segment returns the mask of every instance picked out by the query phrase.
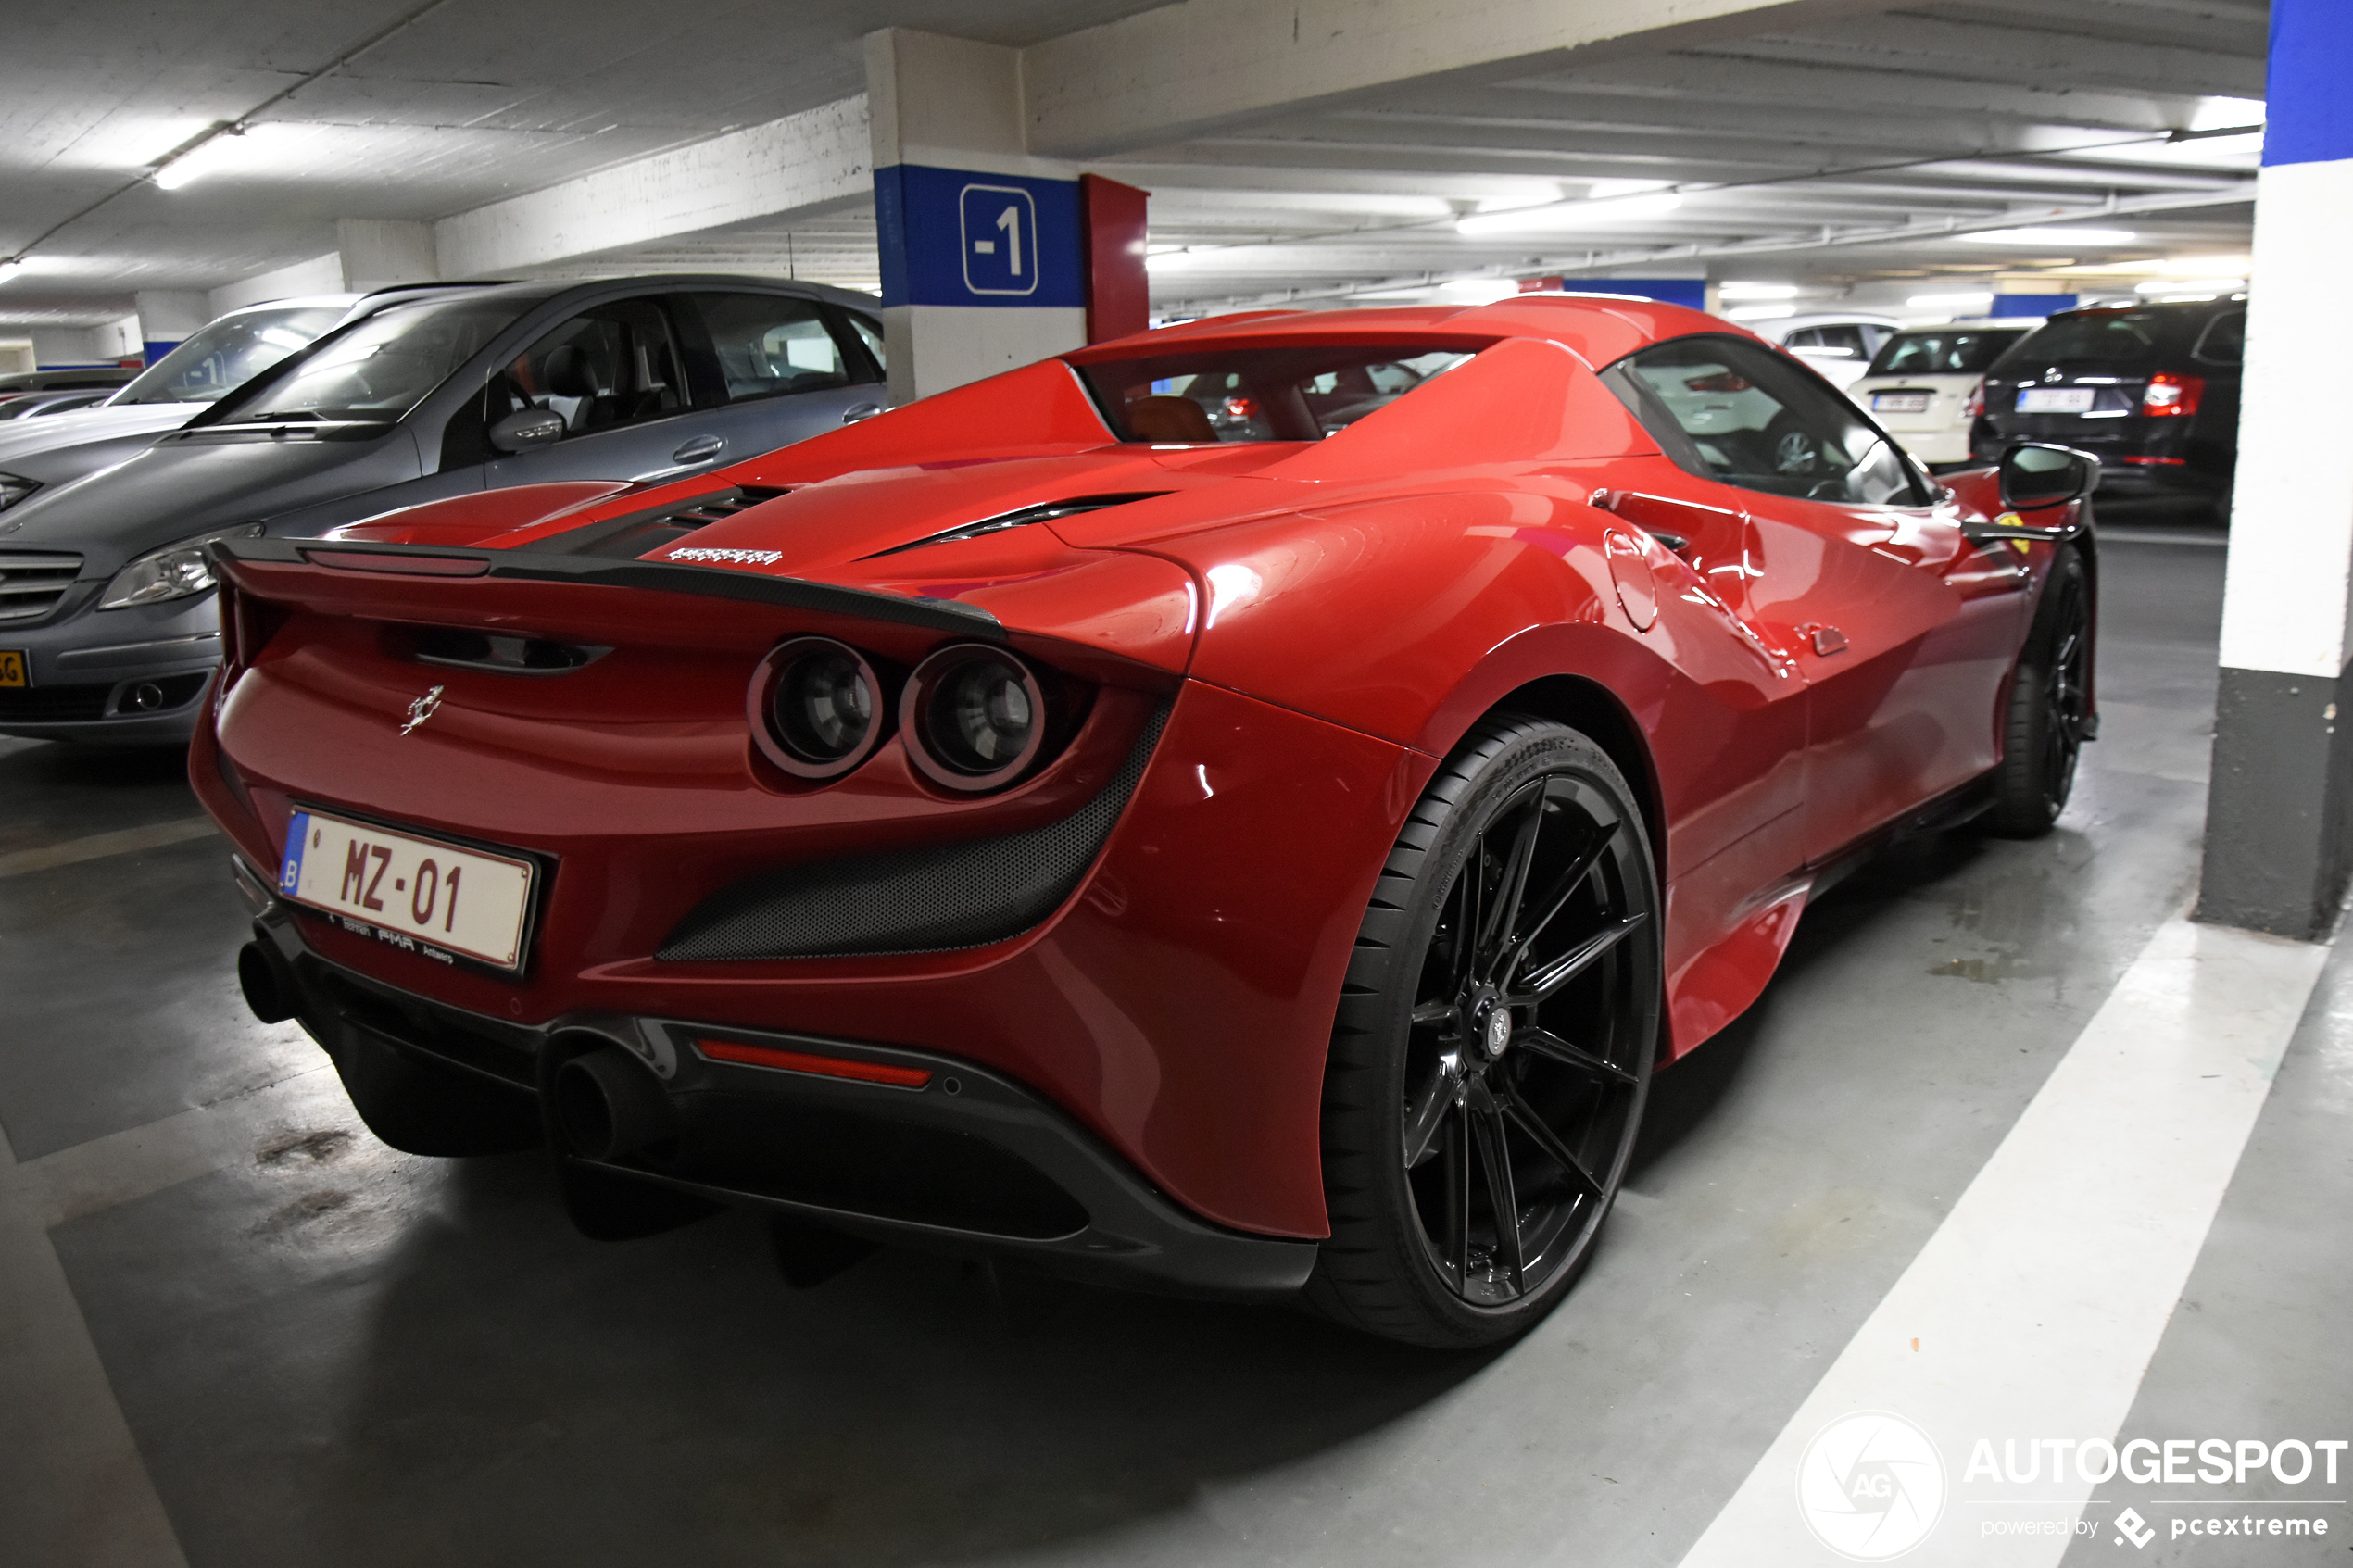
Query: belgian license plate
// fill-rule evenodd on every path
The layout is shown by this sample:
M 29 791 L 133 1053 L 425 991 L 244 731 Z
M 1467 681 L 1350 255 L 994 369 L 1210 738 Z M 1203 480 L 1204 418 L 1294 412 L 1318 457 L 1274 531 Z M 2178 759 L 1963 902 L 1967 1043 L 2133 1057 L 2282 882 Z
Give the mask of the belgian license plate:
M 317 812 L 297 809 L 290 822 L 278 888 L 283 897 L 374 928 L 378 935 L 443 960 L 454 953 L 508 970 L 521 967 L 535 868 L 529 860 L 493 855 Z
M 2092 410 L 2095 395 L 2095 388 L 2024 388 L 2017 395 L 2016 411 L 2021 413 L 2057 413 L 2081 414 Z
M 1901 393 L 1876 393 L 1872 395 L 1871 406 L 1874 412 L 1916 414 L 1928 412 L 1932 395 L 1927 393 L 1905 392 Z
M 27 659 L 21 651 L 0 649 L 0 688 L 22 688 L 30 685 Z

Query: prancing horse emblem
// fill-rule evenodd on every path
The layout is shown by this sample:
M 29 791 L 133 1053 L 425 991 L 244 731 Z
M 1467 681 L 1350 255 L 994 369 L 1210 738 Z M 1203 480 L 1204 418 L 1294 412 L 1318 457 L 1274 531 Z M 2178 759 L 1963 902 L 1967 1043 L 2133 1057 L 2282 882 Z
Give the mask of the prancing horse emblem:
M 407 721 L 401 727 L 399 733 L 404 737 L 431 717 L 440 706 L 444 686 L 436 684 L 409 705 Z

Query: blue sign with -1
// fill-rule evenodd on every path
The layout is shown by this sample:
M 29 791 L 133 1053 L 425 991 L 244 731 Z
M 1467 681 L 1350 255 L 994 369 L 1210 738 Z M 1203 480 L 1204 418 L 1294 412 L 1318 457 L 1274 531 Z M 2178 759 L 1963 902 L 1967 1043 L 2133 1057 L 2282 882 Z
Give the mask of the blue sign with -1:
M 884 304 L 1083 307 L 1086 301 L 1085 256 L 1076 182 L 897 165 L 875 172 Z

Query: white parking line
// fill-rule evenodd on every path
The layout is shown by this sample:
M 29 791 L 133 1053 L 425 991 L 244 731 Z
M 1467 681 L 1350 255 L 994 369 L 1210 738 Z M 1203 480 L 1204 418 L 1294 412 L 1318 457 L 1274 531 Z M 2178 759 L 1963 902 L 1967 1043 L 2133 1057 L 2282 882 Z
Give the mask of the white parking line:
M 1841 1562 L 1811 1535 L 1796 1505 L 1797 1463 L 1815 1434 L 1851 1411 L 1891 1411 L 1922 1427 L 1942 1453 L 1949 1504 L 1941 1523 L 1904 1562 L 1908 1565 L 1986 1563 L 1985 1518 L 2074 1520 L 2093 1489 L 2074 1473 L 2025 1488 L 1964 1485 L 1965 1468 L 1978 1439 L 2115 1438 L 2200 1249 L 2329 949 L 2176 920 L 2160 927 L 1949 1214 L 1687 1555 L 1681 1568 L 1788 1568 Z M 2007 1537 L 1998 1549 L 2002 1568 L 2048 1568 L 2061 1561 L 2070 1535 Z M 2006 1512 L 1968 1504 L 1991 1490 L 2020 1494 Z
M 212 834 L 219 830 L 208 817 L 195 817 L 91 835 L 54 845 L 0 854 L 0 879 L 97 859 L 163 847 Z

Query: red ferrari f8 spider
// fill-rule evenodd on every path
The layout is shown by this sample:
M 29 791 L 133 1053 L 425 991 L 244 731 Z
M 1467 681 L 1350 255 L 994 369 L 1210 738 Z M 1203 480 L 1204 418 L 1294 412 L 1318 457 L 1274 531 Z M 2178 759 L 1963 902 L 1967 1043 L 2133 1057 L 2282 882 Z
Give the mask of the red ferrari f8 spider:
M 1228 1297 L 1296 1296 L 1370 1332 L 1445 1347 L 1491 1342 L 1533 1323 L 1581 1273 L 1628 1165 L 1654 1067 L 1692 1049 L 1752 1003 L 1813 892 L 1894 834 L 1974 819 L 2015 835 L 2049 829 L 2092 727 L 2093 470 L 2079 453 L 2032 445 L 1940 484 L 1806 366 L 1708 316 L 1662 305 L 1554 295 L 1486 307 L 1228 317 L 1085 348 L 670 486 L 545 484 L 446 500 L 316 538 L 218 544 L 229 649 L 191 767 L 259 912 L 240 977 L 261 1017 L 299 1019 L 332 1055 L 361 1116 L 390 1145 L 435 1155 L 552 1143 L 573 1218 L 596 1236 L 639 1235 L 724 1202 L 770 1210 L 788 1275 L 815 1276 L 876 1241 L 1016 1258 L 1077 1276 Z

